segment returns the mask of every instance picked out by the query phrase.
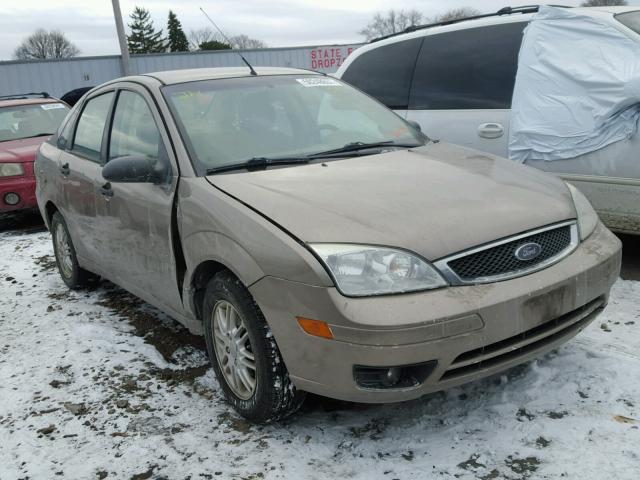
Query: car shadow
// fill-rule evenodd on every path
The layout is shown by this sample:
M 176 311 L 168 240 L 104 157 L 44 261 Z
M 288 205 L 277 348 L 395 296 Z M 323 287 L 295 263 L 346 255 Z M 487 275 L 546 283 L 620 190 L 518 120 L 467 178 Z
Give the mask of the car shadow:
M 45 230 L 45 225 L 39 211 L 35 210 L 31 210 L 24 212 L 6 213 L 0 214 L 0 233 L 18 234 L 33 233 Z

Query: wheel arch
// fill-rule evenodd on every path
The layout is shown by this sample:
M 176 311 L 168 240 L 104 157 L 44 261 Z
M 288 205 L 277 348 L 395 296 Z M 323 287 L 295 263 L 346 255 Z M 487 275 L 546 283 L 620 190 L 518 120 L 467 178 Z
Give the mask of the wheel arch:
M 51 222 L 54 214 L 59 211 L 58 207 L 51 201 L 49 199 L 45 205 L 45 214 L 46 212 L 45 219 L 46 225 L 49 230 L 51 226 Z

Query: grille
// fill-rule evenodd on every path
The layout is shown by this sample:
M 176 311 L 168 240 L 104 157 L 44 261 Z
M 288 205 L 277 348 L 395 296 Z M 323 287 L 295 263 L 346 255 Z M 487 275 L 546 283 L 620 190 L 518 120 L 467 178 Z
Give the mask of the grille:
M 572 245 L 571 225 L 566 225 L 561 227 L 534 234 L 492 247 L 449 261 L 448 266 L 461 280 L 467 282 L 483 278 L 500 276 L 533 269 L 538 265 L 558 255 Z M 521 246 L 533 242 L 541 245 L 541 252 L 534 260 L 519 260 L 515 255 L 516 250 Z
M 480 370 L 491 368 L 526 355 L 551 343 L 560 338 L 582 329 L 588 324 L 604 309 L 605 300 L 602 296 L 569 313 L 514 336 L 489 345 L 466 352 L 458 356 L 440 379 L 442 381 L 470 374 Z

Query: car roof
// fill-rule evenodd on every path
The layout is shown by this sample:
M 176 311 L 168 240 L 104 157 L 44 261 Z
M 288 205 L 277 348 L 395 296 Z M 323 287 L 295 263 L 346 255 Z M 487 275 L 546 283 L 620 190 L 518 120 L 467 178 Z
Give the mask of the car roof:
M 510 13 L 485 14 L 474 17 L 436 24 L 413 27 L 406 33 L 401 32 L 376 39 L 356 50 L 357 55 L 374 48 L 399 41 L 423 37 L 428 35 L 492 25 L 508 23 L 526 22 L 535 16 L 537 7 L 517 7 Z M 605 6 L 603 7 L 564 7 L 580 13 L 599 18 L 609 18 L 617 14 L 633 11 L 640 11 L 640 6 Z
M 27 105 L 34 105 L 52 103 L 65 103 L 60 100 L 52 97 L 46 98 L 16 98 L 4 100 L 0 100 L 0 108 Z
M 175 70 L 149 73 L 136 77 L 150 77 L 155 79 L 165 85 L 169 85 L 194 81 L 244 77 L 250 77 L 252 76 L 248 68 L 244 67 L 226 67 L 224 68 L 206 68 Z M 288 75 L 307 75 L 311 74 L 322 75 L 321 73 L 307 70 L 291 68 L 271 67 L 253 67 L 259 76 Z M 126 82 L 127 77 L 118 80 Z

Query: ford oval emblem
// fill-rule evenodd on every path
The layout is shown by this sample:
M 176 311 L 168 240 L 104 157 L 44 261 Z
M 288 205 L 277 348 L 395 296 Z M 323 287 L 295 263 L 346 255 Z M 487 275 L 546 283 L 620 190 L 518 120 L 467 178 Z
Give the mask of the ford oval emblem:
M 514 254 L 517 259 L 521 261 L 530 261 L 536 259 L 542 252 L 542 248 L 539 244 L 534 242 L 530 242 L 520 246 L 515 250 Z

